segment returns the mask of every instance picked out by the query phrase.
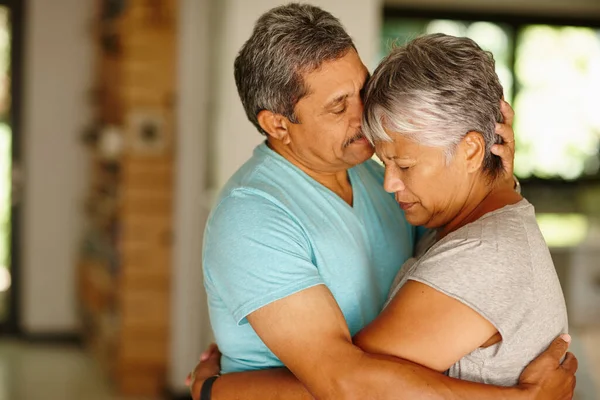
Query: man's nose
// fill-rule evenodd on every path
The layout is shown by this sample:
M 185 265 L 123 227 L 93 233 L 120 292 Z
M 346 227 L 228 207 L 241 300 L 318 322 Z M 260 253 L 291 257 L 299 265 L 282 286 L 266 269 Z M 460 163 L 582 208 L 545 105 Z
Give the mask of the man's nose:
M 351 118 L 351 119 L 353 126 L 357 126 L 357 127 L 361 126 L 362 122 L 363 108 L 363 103 L 362 99 L 359 98 L 357 101 L 353 102 L 354 103 L 350 106 Z

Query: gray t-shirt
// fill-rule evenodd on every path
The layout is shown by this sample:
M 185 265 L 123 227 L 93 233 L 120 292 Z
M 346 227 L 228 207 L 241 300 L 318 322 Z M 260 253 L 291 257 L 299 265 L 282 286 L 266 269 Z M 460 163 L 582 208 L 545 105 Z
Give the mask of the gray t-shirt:
M 550 254 L 536 221 L 533 206 L 525 200 L 491 212 L 455 231 L 435 243 L 435 232 L 431 232 L 421 240 L 416 251 L 416 257 L 407 261 L 401 269 L 392 286 L 389 298 L 393 297 L 407 280 L 418 281 L 466 304 L 493 324 L 502 336 L 502 341 L 489 347 L 475 350 L 454 364 L 447 372 L 449 376 L 465 380 L 505 386 L 515 385 L 523 369 L 548 346 L 555 337 L 567 331 L 568 324 L 564 298 Z

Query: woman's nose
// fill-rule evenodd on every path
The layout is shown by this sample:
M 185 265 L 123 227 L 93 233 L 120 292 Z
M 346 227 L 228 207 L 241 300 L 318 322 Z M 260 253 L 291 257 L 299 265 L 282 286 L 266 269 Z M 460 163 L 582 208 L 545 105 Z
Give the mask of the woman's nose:
M 399 192 L 405 190 L 405 185 L 397 172 L 393 171 L 393 168 L 389 167 L 386 167 L 384 181 L 384 188 L 387 192 L 392 193 Z

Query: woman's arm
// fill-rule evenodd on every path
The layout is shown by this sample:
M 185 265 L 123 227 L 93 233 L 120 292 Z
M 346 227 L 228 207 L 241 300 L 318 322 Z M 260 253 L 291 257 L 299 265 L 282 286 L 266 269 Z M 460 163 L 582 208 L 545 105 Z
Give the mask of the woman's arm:
M 367 352 L 377 354 L 386 354 L 414 362 L 440 372 L 444 371 L 463 357 L 484 344 L 497 334 L 497 329 L 487 320 L 471 308 L 457 300 L 425 284 L 409 280 L 394 297 L 390 303 L 375 320 L 354 337 L 354 343 Z

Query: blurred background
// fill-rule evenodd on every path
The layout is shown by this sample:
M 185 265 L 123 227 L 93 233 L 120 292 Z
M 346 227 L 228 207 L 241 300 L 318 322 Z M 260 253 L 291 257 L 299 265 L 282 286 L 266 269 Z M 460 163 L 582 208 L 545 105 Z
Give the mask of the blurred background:
M 271 0 L 0 0 L 0 334 L 0 400 L 139 399 L 187 398 L 184 379 L 211 338 L 201 272 L 202 231 L 216 193 L 262 139 L 246 119 L 235 89 L 232 71 L 233 59 L 261 13 L 285 2 Z M 372 70 L 394 42 L 401 44 L 423 33 L 439 32 L 470 37 L 494 54 L 507 99 L 515 108 L 516 170 L 526 196 L 535 206 L 542 229 L 551 250 L 566 298 L 574 341 L 572 348 L 581 361 L 576 399 L 600 399 L 600 74 L 600 0 L 505 0 L 501 2 L 470 0 L 312 0 L 339 18 L 353 37 L 364 62 Z

